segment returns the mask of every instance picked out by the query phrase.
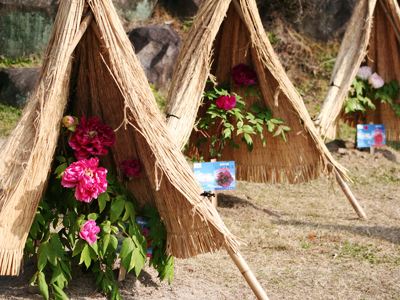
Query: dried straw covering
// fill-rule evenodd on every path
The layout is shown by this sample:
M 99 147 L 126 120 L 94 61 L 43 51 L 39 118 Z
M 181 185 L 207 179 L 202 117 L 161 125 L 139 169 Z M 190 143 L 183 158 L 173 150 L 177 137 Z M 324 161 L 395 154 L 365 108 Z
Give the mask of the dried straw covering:
M 358 0 L 356 4 L 336 60 L 332 75 L 329 89 L 315 123 L 319 133 L 330 139 L 335 139 L 338 122 L 341 117 L 351 125 L 356 126 L 355 120 L 344 114 L 342 108 L 353 80 L 361 64 L 371 66 L 372 72 L 376 72 L 388 83 L 395 78 L 400 83 L 400 50 L 399 46 L 400 38 L 400 10 L 398 4 L 395 0 Z M 365 119 L 360 118 L 359 122 L 386 124 L 386 139 L 394 141 L 400 141 L 400 119 L 396 118 L 389 104 L 377 103 L 375 111 L 369 110 L 364 114 Z
M 201 196 L 202 190 L 180 150 L 171 140 L 141 66 L 121 25 L 111 0 L 87 0 L 94 15 L 98 30 L 96 35 L 96 26 L 89 27 L 71 59 L 68 55 L 72 42 L 78 31 L 84 7 L 84 0 L 62 0 L 59 9 L 36 90 L 16 127 L 0 151 L 0 275 L 18 275 L 25 241 L 36 211 L 38 203 L 46 187 L 59 132 L 60 122 L 68 102 L 73 103 L 76 114 L 100 117 L 114 128 L 122 125 L 116 133 L 118 144 L 102 162 L 115 172 L 118 161 L 129 158 L 139 158 L 144 168 L 144 178 L 130 183 L 129 187 L 142 203 L 150 203 L 158 209 L 168 232 L 167 253 L 180 258 L 185 258 L 218 249 L 225 244 L 235 250 L 241 242 L 230 233 L 209 201 Z
M 191 134 L 191 142 L 203 137 L 197 132 L 192 132 L 196 117 L 204 115 L 206 108 L 201 107 L 203 91 L 210 73 L 215 75 L 220 84 L 231 83 L 230 70 L 240 63 L 248 64 L 256 70 L 259 81 L 257 86 L 261 99 L 260 105 L 272 109 L 274 118 L 285 119 L 285 124 L 293 129 L 287 135 L 287 143 L 279 137 L 273 138 L 270 133 L 265 133 L 267 146 L 263 147 L 259 137 L 254 137 L 254 149 L 250 154 L 240 136 L 235 138 L 235 142 L 241 146 L 241 150 L 226 148 L 222 151 L 222 160 L 235 160 L 237 171 L 236 175 L 238 180 L 275 183 L 285 181 L 295 183 L 312 180 L 320 175 L 322 171 L 326 171 L 326 164 L 331 163 L 347 179 L 346 170 L 335 162 L 317 133 L 302 100 L 287 77 L 266 35 L 259 16 L 255 0 L 206 0 L 202 5 L 185 41 L 174 72 L 172 84 L 168 96 L 166 112 L 180 118 L 168 117 L 167 125 L 181 149 L 185 145 Z M 208 145 L 203 146 L 199 153 L 195 153 L 191 144 L 187 153 L 190 157 L 199 155 L 208 160 Z M 242 90 L 233 87 L 234 91 L 244 97 L 248 108 L 259 100 L 254 96 L 245 96 Z

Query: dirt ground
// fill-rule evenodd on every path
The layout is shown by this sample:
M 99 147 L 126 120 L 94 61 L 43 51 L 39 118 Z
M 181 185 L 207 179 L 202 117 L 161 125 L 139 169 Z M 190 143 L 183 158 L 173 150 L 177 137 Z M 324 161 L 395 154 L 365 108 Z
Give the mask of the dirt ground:
M 369 218 L 366 222 L 359 219 L 335 181 L 331 178 L 323 177 L 312 182 L 295 185 L 273 185 L 239 182 L 237 190 L 221 193 L 218 197 L 219 204 L 218 211 L 228 228 L 248 244 L 241 247 L 241 252 L 270 299 L 400 299 L 400 198 L 399 194 L 400 170 L 400 154 L 391 148 L 381 148 L 373 154 L 352 149 L 353 144 L 341 142 L 328 145 L 338 162 L 347 167 L 354 183 L 348 184 Z M 123 299 L 205 299 L 209 300 L 238 299 L 256 299 L 226 252 L 222 250 L 216 253 L 203 255 L 187 260 L 176 260 L 175 277 L 171 285 L 158 280 L 156 271 L 146 267 L 138 278 L 131 274 L 120 284 Z M 41 299 L 37 289 L 29 286 L 29 280 L 35 271 L 29 262 L 25 267 L 25 273 L 18 277 L 0 277 L 0 299 Z M 106 299 L 96 288 L 92 275 L 82 273 L 80 266 L 74 266 L 74 277 L 66 291 L 70 299 Z M 262 209 L 267 209 L 284 216 L 279 218 L 266 214 Z

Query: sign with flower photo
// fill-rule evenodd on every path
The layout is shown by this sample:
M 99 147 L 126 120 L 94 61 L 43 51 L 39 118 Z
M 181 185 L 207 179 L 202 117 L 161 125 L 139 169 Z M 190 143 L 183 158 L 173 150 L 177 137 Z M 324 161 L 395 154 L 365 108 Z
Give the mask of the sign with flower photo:
M 194 163 L 194 173 L 196 178 L 201 185 L 204 191 L 223 190 L 231 190 L 235 189 L 235 161 L 225 161 L 223 162 L 197 163 Z
M 385 138 L 385 125 L 381 124 L 367 124 L 369 125 L 362 124 L 358 124 L 357 127 L 357 148 L 374 147 L 385 146 L 386 143 Z

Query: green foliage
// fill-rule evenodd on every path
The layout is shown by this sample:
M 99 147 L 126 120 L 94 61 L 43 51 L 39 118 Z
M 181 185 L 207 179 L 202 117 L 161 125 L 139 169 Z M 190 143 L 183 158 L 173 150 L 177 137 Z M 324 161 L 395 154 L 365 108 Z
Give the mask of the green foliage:
M 160 93 L 154 86 L 154 85 L 150 83 L 150 87 L 152 90 L 156 100 L 158 106 L 161 112 L 163 112 L 165 110 L 166 102 L 166 98 L 167 98 L 165 94 Z
M 0 56 L 0 68 L 19 67 L 28 67 L 37 66 L 41 64 L 42 62 L 38 57 L 34 56 L 27 58 L 6 58 L 2 56 Z
M 265 147 L 266 145 L 265 137 L 263 133 L 264 129 L 276 136 L 280 135 L 285 142 L 286 140 L 285 133 L 292 129 L 282 125 L 285 121 L 273 118 L 272 110 L 260 106 L 259 104 L 255 104 L 247 111 L 246 105 L 241 96 L 233 92 L 228 92 L 229 86 L 222 85 L 204 92 L 204 100 L 209 107 L 204 117 L 196 121 L 197 126 L 207 138 L 197 140 L 196 145 L 197 147 L 204 143 L 209 142 L 209 149 L 211 158 L 222 157 L 221 150 L 228 146 L 238 149 L 241 147 L 233 141 L 235 136 L 241 136 L 241 140 L 247 147 L 250 153 L 253 149 L 253 135 L 259 135 Z M 237 102 L 235 107 L 229 110 L 221 109 L 216 106 L 215 101 L 222 96 L 229 96 L 231 95 L 235 96 Z M 248 87 L 243 92 L 245 96 L 255 96 L 260 99 L 258 92 L 255 88 L 257 86 L 253 85 Z M 211 128 L 217 133 L 212 136 L 209 134 Z
M 14 107 L 1 104 L 0 105 L 0 137 L 7 137 L 16 124 L 20 117 L 22 112 L 22 110 L 14 108 Z
M 389 103 L 394 111 L 395 110 L 396 117 L 400 118 L 400 104 L 394 103 L 392 102 L 399 97 L 400 89 L 398 82 L 396 80 L 392 80 L 389 84 L 386 84 L 380 88 L 376 89 L 370 85 L 368 81 L 364 80 L 359 77 L 355 77 L 351 85 L 352 91 L 349 92 L 348 98 L 344 103 L 344 109 L 346 114 L 350 114 L 358 112 L 364 114 L 368 108 L 375 110 L 377 106 L 373 103 L 379 100 L 382 103 Z
M 71 260 L 75 259 L 79 264 L 84 264 L 86 268 L 91 270 L 96 279 L 96 283 L 110 299 L 121 299 L 116 279 L 114 277 L 112 268 L 118 255 L 122 260 L 122 264 L 128 272 L 134 271 L 137 277 L 145 265 L 147 259 L 146 254 L 148 242 L 142 233 L 140 225 L 136 224 L 136 219 L 138 215 L 149 218 L 149 223 L 151 227 L 150 238 L 154 240 L 154 253 L 150 263 L 158 270 L 161 280 L 168 278 L 170 284 L 173 277 L 173 257 L 166 256 L 166 230 L 157 211 L 147 206 L 141 213 L 135 196 L 127 190 L 124 184 L 117 181 L 115 176 L 109 173 L 107 175 L 108 186 L 107 191 L 99 195 L 98 199 L 93 199 L 90 203 L 80 202 L 74 197 L 74 189 L 61 187 L 61 178 L 66 168 L 74 161 L 72 149 L 66 148 L 66 141 L 70 136 L 69 129 L 63 128 L 56 152 L 52 175 L 49 180 L 49 185 L 39 205 L 26 242 L 24 253 L 26 257 L 35 255 L 38 270 L 32 278 L 30 283 L 38 285 L 43 298 L 49 299 L 51 289 L 53 299 L 69 299 L 63 290 L 72 277 L 71 270 Z M 91 244 L 79 236 L 84 224 L 89 220 L 94 220 L 100 229 L 95 242 Z M 117 235 L 123 234 L 124 240 L 119 252 Z M 58 232 L 50 231 L 50 228 L 57 228 Z M 46 281 L 46 274 L 52 274 Z M 40 243 L 36 252 L 38 240 Z

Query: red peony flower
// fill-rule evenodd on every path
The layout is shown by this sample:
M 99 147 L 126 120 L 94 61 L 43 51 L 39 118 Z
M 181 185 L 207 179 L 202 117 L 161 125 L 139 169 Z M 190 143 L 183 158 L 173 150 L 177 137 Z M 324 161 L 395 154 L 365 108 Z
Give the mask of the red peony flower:
M 235 67 L 231 69 L 231 75 L 234 80 L 235 84 L 235 86 L 243 86 L 241 85 L 247 86 L 254 85 L 257 81 L 257 75 L 255 71 L 251 68 L 248 66 L 244 64 L 240 64 Z
M 107 182 L 106 178 L 107 170 L 104 168 L 98 168 L 99 159 L 96 157 L 86 160 L 82 160 L 72 163 L 65 171 L 62 177 L 62 181 L 61 182 L 62 186 L 71 188 L 76 187 L 75 196 L 77 200 L 89 203 L 93 198 L 97 199 L 98 195 L 106 191 L 107 187 Z
M 75 155 L 79 160 L 87 158 L 91 155 L 106 155 L 109 151 L 104 147 L 113 147 L 116 143 L 115 135 L 113 129 L 106 125 L 100 123 L 100 118 L 90 118 L 86 123 L 86 118 L 87 117 L 83 116 L 79 125 L 76 126 L 75 132 L 73 132 L 72 136 L 69 142 L 69 144 L 74 151 L 75 149 Z
M 235 96 L 233 95 L 226 96 L 224 95 L 218 98 L 216 102 L 216 106 L 220 109 L 229 110 L 233 109 L 236 105 L 237 101 Z
M 119 164 L 121 167 L 124 173 L 129 179 L 134 178 L 139 178 L 141 174 L 141 165 L 139 161 L 135 159 L 131 159 L 129 160 L 125 160 L 120 162 Z

